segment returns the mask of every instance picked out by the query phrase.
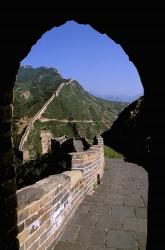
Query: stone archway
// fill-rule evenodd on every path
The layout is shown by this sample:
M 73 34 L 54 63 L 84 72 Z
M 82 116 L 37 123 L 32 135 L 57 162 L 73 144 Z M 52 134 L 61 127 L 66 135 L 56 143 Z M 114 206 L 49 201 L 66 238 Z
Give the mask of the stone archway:
M 164 114 L 165 106 L 164 99 L 165 93 L 163 89 L 164 70 L 164 66 L 163 62 L 165 57 L 164 41 L 162 36 L 164 31 L 165 21 L 163 17 L 164 11 L 157 9 L 140 9 L 122 8 L 94 9 L 86 8 L 82 9 L 76 8 L 64 9 L 66 8 L 22 9 L 17 8 L 13 9 L 1 9 L 0 17 L 1 31 L 0 49 L 1 61 L 0 75 L 1 79 L 0 90 L 1 97 L 0 102 L 0 183 L 1 196 L 0 201 L 1 206 L 0 210 L 1 216 L 3 222 L 0 227 L 1 237 L 1 245 L 3 249 L 18 249 L 16 237 L 17 233 L 16 219 L 16 207 L 17 205 L 15 191 L 15 172 L 12 166 L 14 158 L 12 148 L 11 128 L 12 110 L 13 88 L 20 61 L 28 54 L 31 48 L 44 33 L 53 27 L 61 25 L 70 20 L 74 20 L 79 23 L 88 24 L 101 33 L 105 33 L 109 36 L 116 42 L 120 44 L 136 67 L 143 83 L 145 98 L 145 117 L 143 130 L 148 130 L 152 138 L 152 143 L 149 156 L 146 160 L 146 168 L 149 169 L 149 181 L 150 185 L 149 192 L 149 201 L 148 216 L 149 220 L 148 229 L 148 249 L 160 249 L 164 242 L 164 238 L 163 229 L 165 225 L 163 198 L 165 192 L 164 183 L 164 177 L 163 160 L 164 156 L 163 147 L 165 143 L 165 136 L 163 123 L 161 118 Z

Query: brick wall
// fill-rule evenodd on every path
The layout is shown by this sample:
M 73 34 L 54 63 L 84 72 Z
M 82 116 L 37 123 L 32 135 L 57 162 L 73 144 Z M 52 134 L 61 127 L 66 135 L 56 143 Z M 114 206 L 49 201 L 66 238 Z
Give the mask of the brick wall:
M 87 151 L 80 153 L 71 153 L 70 156 L 71 171 L 67 171 L 58 175 L 53 175 L 38 182 L 33 185 L 29 186 L 17 191 L 18 209 L 18 225 L 19 233 L 18 237 L 21 250 L 26 249 L 51 249 L 58 241 L 68 220 L 73 216 L 76 210 L 86 195 L 93 193 L 94 190 L 99 178 L 101 178 L 103 174 L 104 162 L 103 141 L 101 137 L 97 137 L 97 141 L 98 145 L 91 146 Z

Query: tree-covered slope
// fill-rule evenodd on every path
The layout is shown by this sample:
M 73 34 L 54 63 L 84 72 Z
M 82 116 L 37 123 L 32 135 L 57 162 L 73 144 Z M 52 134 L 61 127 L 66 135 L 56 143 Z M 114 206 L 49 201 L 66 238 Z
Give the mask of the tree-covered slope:
M 39 155 L 41 148 L 40 130 L 43 129 L 52 133 L 55 138 L 65 134 L 69 137 L 78 136 L 82 137 L 86 136 L 88 139 L 92 139 L 96 134 L 100 134 L 109 129 L 118 115 L 126 106 L 126 104 L 113 102 L 97 98 L 85 91 L 81 85 L 75 80 L 63 87 L 59 94 L 59 96 L 54 98 L 53 100 L 48 106 L 40 121 L 35 122 L 33 128 L 30 132 L 26 145 L 26 150 L 32 151 L 32 155 Z M 55 91 L 61 82 L 69 81 L 69 79 L 63 79 L 59 74 L 57 70 L 53 68 L 40 67 L 35 69 L 29 66 L 20 68 L 17 78 L 16 86 L 14 92 L 14 121 L 13 125 L 14 131 L 13 131 L 15 147 L 17 148 L 25 127 L 29 121 L 40 109 L 52 95 L 53 91 Z
M 23 132 L 29 121 L 40 109 L 44 104 L 52 95 L 52 91 L 56 90 L 60 83 L 67 80 L 61 77 L 58 72 L 55 68 L 48 68 L 44 67 L 34 68 L 30 66 L 21 66 L 18 73 L 16 82 L 14 90 L 14 98 L 13 129 L 13 135 L 15 148 L 17 148 Z
M 84 90 L 80 84 L 76 81 L 73 81 L 63 89 L 58 98 L 54 99 L 50 105 L 48 107 L 45 113 L 44 112 L 44 117 L 46 117 L 50 119 L 54 118 L 61 119 L 67 118 L 70 120 L 92 120 L 96 122 L 106 121 L 109 122 L 109 125 L 112 125 L 112 123 L 117 116 L 118 114 L 126 105 L 122 103 L 117 103 L 109 101 L 94 97 Z
M 65 126 L 72 126 L 72 130 L 74 130 L 77 135 L 81 136 L 85 136 L 88 138 L 92 138 L 95 134 L 99 133 L 99 134 L 106 130 L 112 126 L 113 122 L 117 117 L 119 112 L 126 106 L 126 104 L 113 102 L 94 97 L 84 90 L 80 84 L 76 81 L 72 81 L 70 84 L 64 87 L 59 96 L 52 101 L 43 115 L 44 118 L 51 119 L 44 124 L 49 125 L 57 124 L 57 122 L 51 120 L 54 119 L 60 120 L 65 119 L 69 121 L 76 121 L 74 122 L 66 124 Z
M 14 91 L 14 118 L 19 118 L 25 116 L 31 117 L 34 116 L 37 112 L 44 104 L 51 95 L 52 95 L 52 91 L 57 90 L 55 89 L 59 86 L 60 82 L 64 80 L 58 73 L 57 69 L 51 68 L 41 67 L 37 68 L 33 68 L 29 66 L 27 67 L 20 67 L 17 77 L 16 83 Z

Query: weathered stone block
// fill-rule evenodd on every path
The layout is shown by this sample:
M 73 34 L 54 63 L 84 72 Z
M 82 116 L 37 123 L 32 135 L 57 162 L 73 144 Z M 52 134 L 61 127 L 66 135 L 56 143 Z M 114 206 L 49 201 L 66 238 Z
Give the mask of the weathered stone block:
M 42 228 L 41 234 L 49 228 L 51 228 L 49 227 L 53 225 L 51 218 L 49 217 L 48 221 L 47 219 L 46 221 L 43 225 L 41 224 L 39 225 L 42 225 Z
M 46 244 L 44 243 L 40 246 L 39 247 L 37 250 L 45 250 L 46 246 Z
M 61 200 L 61 204 L 62 204 L 68 199 L 69 195 L 69 193 L 67 193 Z
M 42 234 L 40 237 L 40 244 L 44 243 L 44 241 L 45 243 L 47 239 L 51 236 L 52 232 L 52 226 L 50 227 L 43 233 Z
M 59 193 L 59 195 L 53 199 L 53 205 L 54 205 L 61 200 L 62 196 L 62 193 Z
M 45 213 L 41 216 L 40 221 L 40 225 L 41 225 L 47 221 L 48 219 L 49 221 L 50 216 L 49 218 L 50 214 L 50 211 L 49 211 Z
M 39 209 L 42 210 L 42 214 L 47 212 L 49 210 L 54 206 L 53 201 L 53 200 L 49 202 L 46 204 L 47 205 Z
M 20 245 L 23 244 L 28 237 L 29 235 L 29 230 L 27 227 L 25 230 L 18 235 L 18 237 Z
M 66 175 L 70 177 L 71 187 L 71 188 L 76 186 L 76 185 L 79 181 L 83 179 L 83 175 L 81 171 L 76 170 L 74 171 L 66 171 L 65 174 Z
M 61 240 L 64 241 L 69 240 L 67 241 L 72 241 L 76 240 L 78 233 L 80 229 L 80 226 L 74 225 L 70 225 L 66 226 L 64 234 L 62 236 Z
M 104 202 L 103 204 L 101 204 L 95 203 L 91 205 L 89 211 L 90 212 L 96 214 L 103 214 L 101 215 L 106 214 L 107 216 L 110 215 L 111 208 L 109 207 L 111 206 L 105 206 Z M 92 186 L 92 190 L 93 192 L 93 188 Z
M 142 232 L 146 233 L 147 231 L 147 220 L 145 219 L 130 218 L 126 218 L 125 220 L 124 218 L 123 225 L 123 230 L 126 231 L 131 231 Z
M 133 194 L 128 196 L 124 199 L 124 205 L 127 206 L 142 207 L 144 208 L 145 206 L 143 201 L 139 195 Z
M 82 226 L 89 225 L 92 227 L 94 227 L 96 223 L 97 219 L 97 216 L 95 214 L 91 216 L 90 214 L 78 214 L 71 220 L 71 224 L 78 225 Z
M 40 217 L 40 215 L 39 210 L 38 212 L 31 216 L 27 219 L 26 219 L 25 223 L 26 227 L 30 225 Z
M 30 250 L 36 250 L 39 246 L 39 240 L 38 240 L 36 241 L 35 241 L 29 249 Z
M 120 217 L 116 217 L 105 215 L 99 215 L 96 225 L 97 228 L 102 228 L 106 230 L 107 229 L 122 230 L 122 219 Z
M 137 218 L 147 219 L 147 212 L 146 208 L 143 208 L 135 207 L 135 213 Z
M 56 246 L 56 250 L 87 250 L 87 246 L 83 244 L 80 244 L 76 242 L 62 242 L 62 241 Z
M 46 241 L 46 248 L 48 248 L 54 240 L 54 233 L 52 233 Z
M 138 240 L 138 245 L 140 250 L 143 249 L 141 250 L 146 250 L 146 245 L 147 239 L 146 241 L 147 237 L 147 234 L 143 232 L 136 232 L 135 235 L 136 233 L 137 242 Z
M 41 233 L 42 231 L 43 233 L 43 228 L 45 227 L 41 226 L 37 231 L 32 234 L 32 236 L 28 237 L 26 237 L 25 241 L 26 239 L 25 244 L 25 249 L 29 248 L 39 237 Z
M 135 236 L 132 232 L 113 231 L 109 231 L 108 233 L 107 231 L 107 238 L 106 247 L 118 248 L 125 249 L 132 249 L 136 250 L 138 249 L 137 246 Z
M 43 189 L 40 187 L 35 186 L 35 184 L 24 188 L 21 188 L 23 189 L 17 191 L 18 210 L 21 210 L 26 206 L 32 203 L 33 202 L 38 200 L 42 198 L 43 196 Z
M 55 190 L 54 195 L 53 193 L 54 198 L 58 193 L 59 195 L 60 189 L 60 187 L 57 187 Z
M 77 242 L 91 246 L 91 245 L 95 245 L 103 247 L 105 246 L 106 234 L 107 233 L 103 230 L 98 229 L 89 227 L 81 227 L 76 240 Z
M 127 217 L 130 218 L 135 217 L 134 208 L 132 207 L 116 206 L 112 206 L 112 216 L 121 216 L 123 218 Z
M 47 196 L 43 197 L 40 201 L 40 208 L 44 206 L 50 201 L 51 201 L 53 197 L 53 193 L 49 193 Z
M 23 209 L 22 211 L 18 212 L 18 223 L 19 223 L 26 220 L 29 216 L 29 209 L 27 208 Z
M 37 212 L 39 210 L 40 206 L 39 200 L 38 202 L 34 202 L 29 208 L 29 214 L 32 215 L 32 214 Z
M 72 161 L 72 165 L 76 165 L 74 164 L 80 165 L 84 163 L 84 160 L 82 159 L 73 159 Z
M 55 207 L 55 213 L 60 207 L 60 201 Z

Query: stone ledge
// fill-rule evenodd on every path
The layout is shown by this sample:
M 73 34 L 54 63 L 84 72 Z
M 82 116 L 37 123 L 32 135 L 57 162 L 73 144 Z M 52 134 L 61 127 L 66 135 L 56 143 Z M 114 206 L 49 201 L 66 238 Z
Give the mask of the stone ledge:
M 18 236 L 21 248 L 24 246 L 27 249 L 35 248 L 39 246 L 42 247 L 43 245 L 47 247 L 49 243 L 54 244 L 60 239 L 60 235 L 66 224 L 82 201 L 85 196 L 94 192 L 93 188 L 97 181 L 97 175 L 102 176 L 103 170 L 103 161 L 101 160 L 103 156 L 103 146 L 96 146 L 98 145 L 90 147 L 86 152 L 71 153 L 70 158 L 73 167 L 76 165 L 83 167 L 83 171 L 79 169 L 70 170 L 57 175 L 52 175 L 39 181 L 32 185 L 17 191 L 18 205 L 18 225 L 21 230 Z M 38 245 L 36 247 L 36 241 Z
M 71 187 L 71 188 L 75 186 L 79 181 L 83 179 L 83 175 L 81 171 L 79 170 L 71 170 L 73 171 L 68 171 L 64 172 L 65 175 L 70 177 Z
M 98 145 L 94 146 L 91 146 L 87 151 L 81 152 L 74 152 L 67 154 L 69 155 L 73 158 L 71 159 L 79 159 L 86 160 L 88 158 L 93 157 L 100 153 L 102 150 L 102 146 Z
M 39 181 L 34 184 L 21 189 L 17 191 L 17 197 L 18 207 L 18 211 L 24 208 L 25 206 L 30 204 L 35 201 L 40 200 L 43 196 L 54 190 L 60 185 L 63 187 L 70 182 L 70 177 L 64 174 L 60 174 L 58 175 L 52 175 Z

